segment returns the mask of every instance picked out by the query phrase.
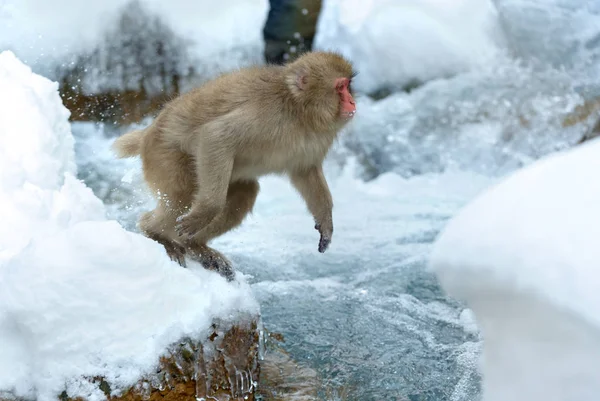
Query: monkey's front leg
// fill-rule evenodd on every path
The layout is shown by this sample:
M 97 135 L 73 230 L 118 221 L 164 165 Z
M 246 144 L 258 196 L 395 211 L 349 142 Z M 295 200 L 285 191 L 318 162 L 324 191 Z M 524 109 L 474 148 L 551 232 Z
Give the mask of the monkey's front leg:
M 290 176 L 292 183 L 304 199 L 308 208 L 315 220 L 315 228 L 320 232 L 320 239 L 318 248 L 319 252 L 324 253 L 331 241 L 333 233 L 332 211 L 333 205 L 332 197 L 322 170 L 322 166 L 313 166 L 305 170 L 293 172 Z
M 214 219 L 225 207 L 230 179 L 233 166 L 233 157 L 214 146 L 209 146 L 212 144 L 203 144 L 203 146 L 196 146 L 197 151 L 195 155 L 196 171 L 198 183 L 198 188 L 189 212 L 179 217 L 175 228 L 178 234 L 184 238 L 190 238 L 194 236 L 202 229 L 210 224 Z

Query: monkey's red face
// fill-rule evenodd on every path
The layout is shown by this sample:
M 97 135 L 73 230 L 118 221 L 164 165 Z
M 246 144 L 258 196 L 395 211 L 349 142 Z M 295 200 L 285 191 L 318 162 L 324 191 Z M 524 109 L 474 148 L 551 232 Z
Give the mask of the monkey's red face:
M 340 102 L 340 111 L 341 117 L 349 119 L 353 117 L 356 112 L 356 105 L 350 90 L 350 85 L 351 81 L 347 78 L 337 78 L 335 82 L 335 86 Z

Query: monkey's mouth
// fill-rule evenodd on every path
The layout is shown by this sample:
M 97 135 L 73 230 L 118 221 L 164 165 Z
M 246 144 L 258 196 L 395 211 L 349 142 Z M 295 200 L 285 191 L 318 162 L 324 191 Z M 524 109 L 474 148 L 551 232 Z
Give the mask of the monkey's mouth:
M 349 119 L 351 118 L 356 114 L 356 110 L 352 111 L 346 112 L 343 112 L 341 113 L 342 117 Z

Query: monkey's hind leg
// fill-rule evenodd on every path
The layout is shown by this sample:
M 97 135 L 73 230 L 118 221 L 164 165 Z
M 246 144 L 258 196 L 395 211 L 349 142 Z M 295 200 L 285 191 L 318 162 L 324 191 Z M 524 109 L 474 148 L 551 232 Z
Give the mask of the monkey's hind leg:
M 216 216 L 210 224 L 205 227 L 186 243 L 186 248 L 190 257 L 198 261 L 207 269 L 217 271 L 229 281 L 233 280 L 235 276 L 231 262 L 219 252 L 207 245 L 207 242 L 235 228 L 240 225 L 248 213 L 252 212 L 259 189 L 259 185 L 257 181 L 253 180 L 241 181 L 231 183 L 228 189 L 227 199 L 225 207 L 221 213 Z
M 144 213 L 141 217 L 139 223 L 140 228 L 147 237 L 163 245 L 168 256 L 183 267 L 186 267 L 185 260 L 185 248 L 164 234 L 164 228 L 160 227 L 165 225 L 160 223 L 164 216 L 164 211 L 159 207 L 153 211 Z
M 177 217 L 185 211 L 186 206 L 190 204 L 195 187 L 195 177 L 190 157 L 180 151 L 165 141 L 163 136 L 156 127 L 146 133 L 142 154 L 142 161 L 144 178 L 158 202 L 157 207 L 152 211 L 143 214 L 139 220 L 139 227 L 146 236 L 162 244 L 170 258 L 185 268 L 185 249 L 174 230 Z
M 205 269 L 217 272 L 218 273 L 229 281 L 233 281 L 235 277 L 234 270 L 230 261 L 221 253 L 213 248 L 209 247 L 208 245 L 190 241 L 186 246 L 186 253 L 188 257 L 202 264 Z

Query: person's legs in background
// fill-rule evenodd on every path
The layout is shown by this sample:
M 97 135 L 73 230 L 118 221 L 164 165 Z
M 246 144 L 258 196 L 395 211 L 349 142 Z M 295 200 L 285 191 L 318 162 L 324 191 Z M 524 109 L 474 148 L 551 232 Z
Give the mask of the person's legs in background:
M 297 58 L 301 53 L 312 50 L 312 45 L 315 34 L 317 21 L 321 7 L 321 0 L 269 0 L 270 8 L 263 32 L 263 36 L 265 43 L 264 58 L 267 63 L 276 64 L 282 64 Z

